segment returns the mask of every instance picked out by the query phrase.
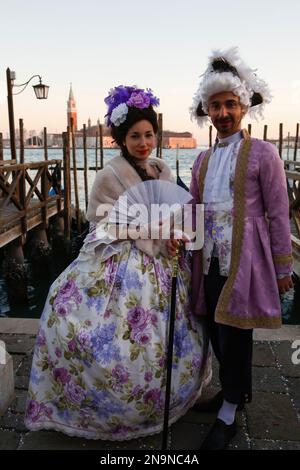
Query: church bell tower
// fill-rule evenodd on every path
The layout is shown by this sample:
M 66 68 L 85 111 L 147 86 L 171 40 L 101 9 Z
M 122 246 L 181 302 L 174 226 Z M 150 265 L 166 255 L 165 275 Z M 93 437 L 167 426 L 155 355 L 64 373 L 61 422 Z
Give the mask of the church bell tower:
M 69 97 L 67 104 L 67 119 L 68 125 L 71 131 L 71 118 L 73 118 L 73 131 L 77 131 L 77 116 L 76 101 L 75 101 L 73 92 L 72 88 L 72 84 L 70 84 L 70 88 Z

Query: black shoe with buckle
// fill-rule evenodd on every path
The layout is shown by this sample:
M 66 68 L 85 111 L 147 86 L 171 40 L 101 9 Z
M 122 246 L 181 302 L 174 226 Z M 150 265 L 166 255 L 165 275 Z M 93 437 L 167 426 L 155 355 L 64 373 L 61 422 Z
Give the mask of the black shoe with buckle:
M 192 410 L 199 412 L 213 412 L 218 411 L 221 407 L 223 403 L 224 398 L 223 397 L 222 391 L 219 391 L 214 397 L 210 399 L 203 402 L 196 402 L 192 408 Z M 244 409 L 244 404 L 242 403 L 237 406 L 237 410 L 240 411 Z
M 237 428 L 236 421 L 229 425 L 220 419 L 218 417 L 200 447 L 200 450 L 225 450 L 230 442 L 237 433 Z

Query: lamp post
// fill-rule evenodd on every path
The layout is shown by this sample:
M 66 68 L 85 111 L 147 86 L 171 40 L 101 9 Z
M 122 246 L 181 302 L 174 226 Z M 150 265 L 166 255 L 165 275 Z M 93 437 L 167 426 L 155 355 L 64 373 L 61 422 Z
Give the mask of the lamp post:
M 6 73 L 7 80 L 8 106 L 9 123 L 10 139 L 11 155 L 13 160 L 16 160 L 16 148 L 15 133 L 14 116 L 13 99 L 13 95 L 19 94 L 23 92 L 31 80 L 36 77 L 39 77 L 39 84 L 33 86 L 34 91 L 37 99 L 47 99 L 48 96 L 49 86 L 42 84 L 42 80 L 40 75 L 34 75 L 26 82 L 18 85 L 14 83 L 16 77 L 14 72 L 7 68 Z M 13 93 L 13 87 L 23 87 L 18 93 Z

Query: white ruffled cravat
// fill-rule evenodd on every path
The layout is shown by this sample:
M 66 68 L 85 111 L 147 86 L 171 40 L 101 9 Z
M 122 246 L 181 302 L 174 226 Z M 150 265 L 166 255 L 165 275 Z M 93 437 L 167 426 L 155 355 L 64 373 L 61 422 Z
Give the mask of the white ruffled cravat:
M 204 189 L 203 202 L 206 203 L 218 203 L 230 201 L 231 197 L 230 192 L 230 180 L 231 160 L 232 152 L 237 150 L 239 144 L 243 137 L 241 131 L 238 132 L 228 137 L 218 140 L 218 143 L 214 151 L 209 160 Z

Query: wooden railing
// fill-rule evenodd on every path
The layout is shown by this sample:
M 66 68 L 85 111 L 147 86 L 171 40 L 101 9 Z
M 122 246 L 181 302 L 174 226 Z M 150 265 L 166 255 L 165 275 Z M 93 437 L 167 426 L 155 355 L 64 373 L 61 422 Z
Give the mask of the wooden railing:
M 46 229 L 48 221 L 47 207 L 55 201 L 57 208 L 57 212 L 61 212 L 62 206 L 61 175 L 61 160 L 52 160 L 34 163 L 18 164 L 13 161 L 1 161 L 0 166 L 0 204 L 1 224 L 8 224 L 17 219 L 21 219 L 22 235 L 26 236 L 27 228 L 27 222 L 33 211 L 35 212 L 40 211 L 42 223 Z M 49 194 L 52 187 L 54 194 Z
M 296 230 L 296 234 L 294 233 L 293 235 L 297 235 L 298 238 L 300 238 L 300 170 L 300 162 L 291 161 L 286 159 L 284 162 L 285 171 L 287 180 L 287 184 L 288 192 L 290 203 L 290 214 L 294 223 Z

